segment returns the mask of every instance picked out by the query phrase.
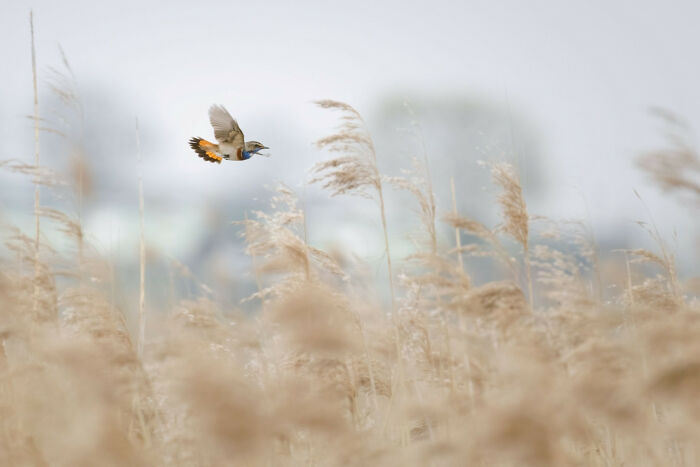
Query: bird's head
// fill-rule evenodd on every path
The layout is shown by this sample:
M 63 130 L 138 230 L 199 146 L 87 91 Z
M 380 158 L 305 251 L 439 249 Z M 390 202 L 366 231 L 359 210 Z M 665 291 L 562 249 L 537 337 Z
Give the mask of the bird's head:
M 245 151 L 251 154 L 258 154 L 260 150 L 266 149 L 270 149 L 261 143 L 256 141 L 249 141 L 245 143 Z

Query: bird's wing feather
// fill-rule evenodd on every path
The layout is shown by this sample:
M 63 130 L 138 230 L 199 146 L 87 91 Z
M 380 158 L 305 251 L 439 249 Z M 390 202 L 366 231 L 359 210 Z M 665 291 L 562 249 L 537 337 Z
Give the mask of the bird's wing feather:
M 212 105 L 209 110 L 209 115 L 211 124 L 214 129 L 215 138 L 221 143 L 231 143 L 231 144 L 243 146 L 244 142 L 244 135 L 236 121 L 222 105 Z

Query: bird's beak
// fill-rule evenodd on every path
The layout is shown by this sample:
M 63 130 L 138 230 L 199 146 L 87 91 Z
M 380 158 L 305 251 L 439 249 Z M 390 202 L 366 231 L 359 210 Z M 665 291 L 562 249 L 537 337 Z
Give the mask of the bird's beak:
M 260 149 L 269 149 L 269 147 L 266 147 L 264 146 Z

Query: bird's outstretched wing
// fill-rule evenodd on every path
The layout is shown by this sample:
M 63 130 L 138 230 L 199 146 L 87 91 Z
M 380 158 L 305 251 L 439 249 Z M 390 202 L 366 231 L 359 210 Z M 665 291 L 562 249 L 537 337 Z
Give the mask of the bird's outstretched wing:
M 209 110 L 209 115 L 211 124 L 214 129 L 215 138 L 220 143 L 229 143 L 238 146 L 243 147 L 244 143 L 244 135 L 236 121 L 222 105 L 212 105 Z

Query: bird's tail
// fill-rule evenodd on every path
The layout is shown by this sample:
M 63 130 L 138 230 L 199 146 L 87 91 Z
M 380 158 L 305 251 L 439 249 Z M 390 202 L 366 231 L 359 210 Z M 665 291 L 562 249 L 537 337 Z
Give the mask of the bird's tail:
M 189 140 L 189 144 L 192 149 L 196 152 L 198 156 L 209 162 L 216 163 L 220 163 L 222 160 L 222 158 L 214 152 L 218 150 L 218 145 L 215 144 L 201 138 L 194 138 L 194 137 Z

